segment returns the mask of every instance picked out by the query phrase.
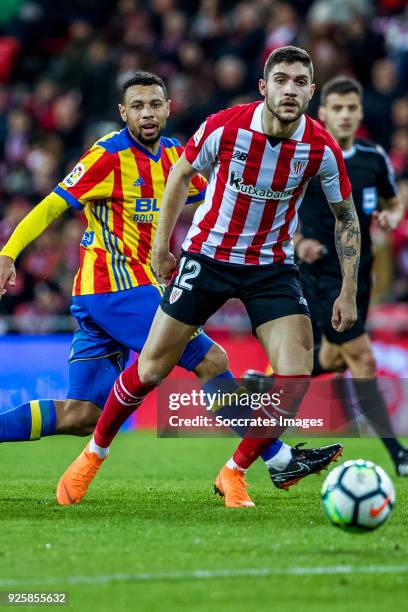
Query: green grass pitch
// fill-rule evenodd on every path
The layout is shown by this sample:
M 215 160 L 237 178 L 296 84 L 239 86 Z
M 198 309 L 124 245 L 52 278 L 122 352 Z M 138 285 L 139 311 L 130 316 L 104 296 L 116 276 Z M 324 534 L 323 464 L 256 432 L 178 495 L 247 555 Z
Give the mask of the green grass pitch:
M 230 455 L 236 441 L 232 439 L 158 439 L 150 433 L 123 433 L 114 443 L 111 453 L 83 504 L 62 509 L 54 502 L 54 489 L 60 474 L 84 446 L 84 439 L 61 437 L 38 442 L 0 445 L 0 591 L 68 591 L 71 610 L 161 610 L 278 610 L 360 612 L 382 609 L 405 609 L 408 589 L 408 546 L 407 521 L 408 480 L 395 479 L 389 460 L 379 442 L 373 439 L 345 440 L 344 460 L 362 457 L 379 463 L 392 475 L 397 488 L 397 505 L 389 522 L 377 531 L 362 535 L 344 533 L 326 523 L 320 504 L 321 477 L 311 476 L 287 493 L 279 491 L 271 485 L 265 469 L 259 462 L 249 472 L 250 493 L 257 505 L 255 509 L 225 509 L 221 500 L 212 494 L 212 481 L 219 468 Z

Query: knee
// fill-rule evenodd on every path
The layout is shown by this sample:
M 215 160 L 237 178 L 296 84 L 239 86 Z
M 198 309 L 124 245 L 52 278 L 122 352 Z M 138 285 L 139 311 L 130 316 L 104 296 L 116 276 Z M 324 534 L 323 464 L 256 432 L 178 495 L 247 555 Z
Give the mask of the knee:
M 57 409 L 57 423 L 58 433 L 63 433 L 81 436 L 89 435 L 94 431 L 96 424 L 101 412 L 100 408 L 95 404 L 86 401 L 67 399 L 62 405 L 60 410 Z
M 162 382 L 169 372 L 159 372 L 155 361 L 150 359 L 139 359 L 137 363 L 139 380 L 143 385 L 150 386 L 158 386 Z
M 196 367 L 194 371 L 199 378 L 209 380 L 224 372 L 229 371 L 229 361 L 225 350 L 219 344 L 213 344 L 203 359 Z
M 342 373 L 346 371 L 347 367 L 347 365 L 341 355 L 339 355 L 333 359 L 331 371 L 338 373 Z
M 348 369 L 344 359 L 340 353 L 332 354 L 331 355 L 320 351 L 319 358 L 320 364 L 323 370 L 330 372 L 336 372 L 341 373 Z
M 352 370 L 353 376 L 361 378 L 370 378 L 375 377 L 376 373 L 376 362 L 373 354 L 371 350 L 367 350 L 360 353 L 355 359 L 355 366 Z

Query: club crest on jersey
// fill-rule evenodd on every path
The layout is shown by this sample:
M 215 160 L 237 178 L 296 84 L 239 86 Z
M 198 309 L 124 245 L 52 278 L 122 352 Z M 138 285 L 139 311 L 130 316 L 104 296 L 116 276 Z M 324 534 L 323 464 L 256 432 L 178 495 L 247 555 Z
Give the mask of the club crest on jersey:
M 65 178 L 62 182 L 65 186 L 71 187 L 75 185 L 80 179 L 84 174 L 86 169 L 84 164 L 82 163 L 78 163 L 73 169 Z
M 292 174 L 297 176 L 301 175 L 304 171 L 306 167 L 308 162 L 307 160 L 301 161 L 292 159 L 291 162 L 290 169 Z
M 171 304 L 175 303 L 181 296 L 183 292 L 183 289 L 177 287 L 173 287 L 173 288 L 170 295 L 169 302 Z
M 199 127 L 193 136 L 193 139 L 196 146 L 198 146 L 198 145 L 201 140 L 205 130 L 206 125 L 206 121 L 199 126 Z
M 183 290 L 178 287 L 173 287 L 173 288 L 171 291 L 169 300 L 170 304 L 174 304 L 181 296 L 183 292 Z

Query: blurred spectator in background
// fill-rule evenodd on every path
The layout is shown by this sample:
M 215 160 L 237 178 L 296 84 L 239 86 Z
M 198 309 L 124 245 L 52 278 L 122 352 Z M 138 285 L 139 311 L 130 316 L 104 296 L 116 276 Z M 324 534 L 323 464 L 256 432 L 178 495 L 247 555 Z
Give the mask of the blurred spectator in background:
M 39 129 L 45 132 L 49 132 L 55 130 L 55 124 L 53 108 L 54 104 L 59 92 L 59 88 L 57 82 L 51 78 L 43 77 L 35 85 L 32 92 L 28 95 L 25 107 L 28 112 Z
M 109 48 L 106 42 L 100 39 L 96 39 L 91 42 L 87 50 L 82 75 L 80 89 L 82 96 L 82 105 L 87 120 L 93 120 L 112 119 L 112 109 L 114 108 L 117 96 L 115 73 L 115 65 Z
M 19 196 L 10 199 L 8 206 L 4 208 L 3 214 L 0 223 L 0 244 L 6 244 L 14 229 L 23 218 L 24 218 L 31 208 L 28 200 Z
M 368 87 L 364 97 L 364 104 L 365 124 L 371 137 L 380 144 L 387 150 L 389 150 L 393 125 L 391 114 L 391 110 L 393 103 L 398 95 L 398 72 L 395 64 L 391 59 L 383 58 L 375 61 L 372 67 L 371 74 L 371 85 Z
M 396 265 L 396 278 L 393 290 L 393 300 L 408 302 L 408 210 L 404 219 L 395 232 L 393 236 L 393 246 Z M 399 184 L 403 201 L 408 202 L 408 171 L 402 176 Z
M 79 92 L 75 91 L 71 91 L 62 95 L 55 101 L 54 108 L 55 133 L 58 135 L 62 143 L 62 148 L 64 160 L 67 164 L 73 159 L 78 158 L 80 154 L 83 136 L 85 128 L 85 124 L 81 110 L 81 96 Z
M 172 108 L 167 132 L 185 141 L 206 116 L 234 103 L 241 103 L 258 97 L 257 82 L 266 55 L 277 46 L 296 44 L 307 47 L 317 67 L 318 88 L 328 79 L 339 73 L 355 75 L 364 85 L 364 136 L 379 142 L 389 153 L 402 184 L 403 197 L 408 205 L 408 171 L 408 8 L 404 0 L 246 0 L 117 0 L 11 0 L 0 4 L 0 243 L 3 244 L 28 207 L 34 206 L 70 168 L 72 161 L 101 135 L 120 128 L 119 116 L 114 111 L 121 86 L 138 68 L 152 70 L 167 79 Z M 83 229 L 80 219 L 72 214 L 33 245 L 19 263 L 18 285 L 0 305 L 2 315 L 25 314 L 19 329 L 29 330 L 35 316 L 45 315 L 44 331 L 55 325 L 59 330 L 77 263 L 77 244 Z M 396 233 L 392 241 L 397 275 L 386 299 L 408 300 L 408 219 Z M 190 223 L 187 217 L 176 230 L 177 243 Z M 310 115 L 315 115 L 318 99 L 317 92 L 309 108 Z M 48 298 L 51 312 L 45 312 Z M 227 320 L 234 320 L 229 310 Z
M 264 55 L 265 59 L 273 50 L 279 47 L 294 44 L 299 33 L 300 23 L 299 17 L 293 5 L 283 2 L 277 2 L 272 4 L 271 10 L 269 16 L 266 27 L 266 35 Z
M 28 302 L 23 302 L 16 306 L 15 311 L 16 330 L 21 333 L 29 334 L 50 333 L 61 330 L 60 316 L 67 313 L 67 303 L 59 290 L 59 287 L 50 282 L 44 282 L 42 281 L 35 284 L 33 298 Z
M 51 71 L 55 78 L 64 88 L 71 89 L 80 88 L 83 83 L 83 77 L 88 49 L 92 41 L 93 33 L 93 28 L 91 24 L 84 19 L 76 18 L 68 26 L 68 41 L 62 53 L 55 56 L 51 59 L 50 64 Z

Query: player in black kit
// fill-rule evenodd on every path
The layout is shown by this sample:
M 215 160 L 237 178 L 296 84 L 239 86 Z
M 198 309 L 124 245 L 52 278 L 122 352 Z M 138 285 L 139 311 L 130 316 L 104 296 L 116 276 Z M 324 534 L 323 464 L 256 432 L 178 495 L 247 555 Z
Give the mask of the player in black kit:
M 391 164 L 384 150 L 376 144 L 354 137 L 362 119 L 362 89 L 358 81 L 346 76 L 340 76 L 328 81 L 322 89 L 319 116 L 341 147 L 350 181 L 361 230 L 361 256 L 359 269 L 357 298 L 358 318 L 354 326 L 345 332 L 337 333 L 332 324 L 332 309 L 341 285 L 341 273 L 333 237 L 335 220 L 327 205 L 319 181 L 314 178 L 310 181 L 303 203 L 299 210 L 300 226 L 294 241 L 299 263 L 304 294 L 307 300 L 314 325 L 315 355 L 313 376 L 325 371 L 340 372 L 350 368 L 353 379 L 347 383 L 342 377 L 337 380 L 338 391 L 351 418 L 350 408 L 357 398 L 363 413 L 376 432 L 380 436 L 392 459 L 398 475 L 408 476 L 408 450 L 401 445 L 395 437 L 383 397 L 377 385 L 375 360 L 370 340 L 365 328 L 370 296 L 373 258 L 371 246 L 370 225 L 374 219 L 383 230 L 394 230 L 401 220 L 404 213 Z M 264 376 L 249 372 L 244 377 L 260 384 Z M 277 471 L 276 482 L 281 482 L 285 475 Z M 268 459 L 276 450 L 272 447 L 264 459 Z

